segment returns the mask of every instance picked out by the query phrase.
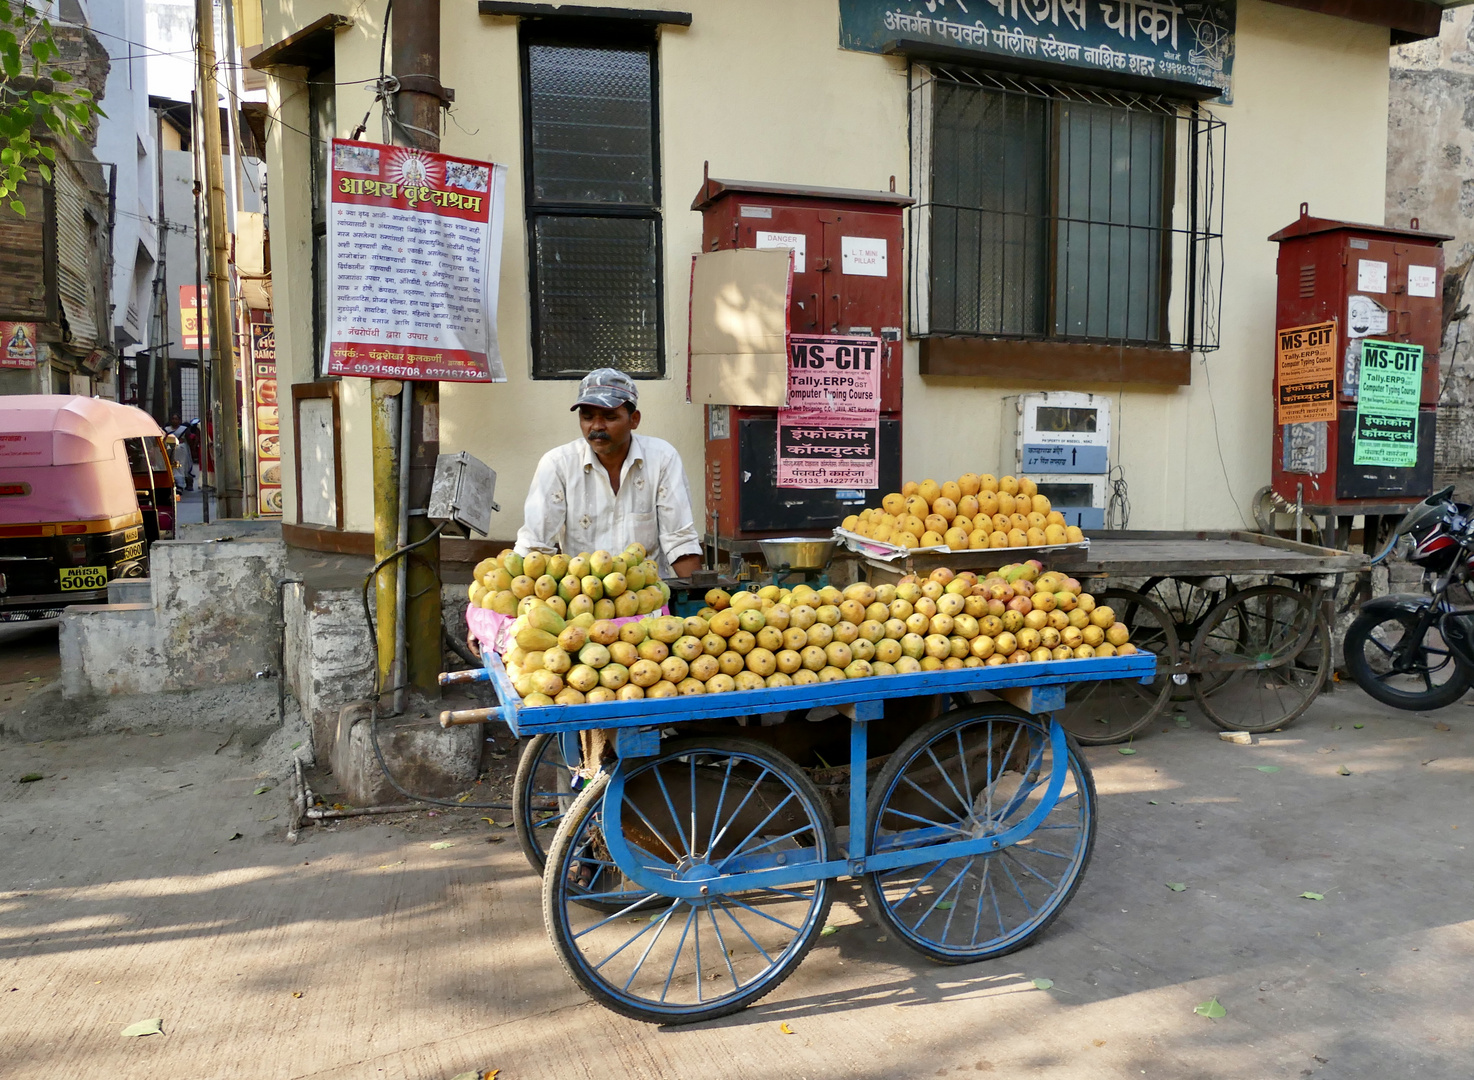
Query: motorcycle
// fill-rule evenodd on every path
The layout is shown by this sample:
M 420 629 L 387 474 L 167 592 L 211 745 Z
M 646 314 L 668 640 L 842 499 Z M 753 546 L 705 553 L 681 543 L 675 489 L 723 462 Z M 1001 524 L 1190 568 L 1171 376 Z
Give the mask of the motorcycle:
M 1474 682 L 1474 607 L 1457 607 L 1449 595 L 1456 588 L 1467 598 L 1470 580 L 1474 580 L 1474 508 L 1454 502 L 1452 485 L 1422 501 L 1404 516 L 1384 550 L 1373 559 L 1373 566 L 1385 561 L 1404 535 L 1412 539 L 1405 558 L 1423 569 L 1426 593 L 1385 595 L 1364 603 L 1346 633 L 1344 648 L 1346 667 L 1357 684 L 1378 702 L 1404 710 L 1429 710 L 1449 705 L 1460 699 Z

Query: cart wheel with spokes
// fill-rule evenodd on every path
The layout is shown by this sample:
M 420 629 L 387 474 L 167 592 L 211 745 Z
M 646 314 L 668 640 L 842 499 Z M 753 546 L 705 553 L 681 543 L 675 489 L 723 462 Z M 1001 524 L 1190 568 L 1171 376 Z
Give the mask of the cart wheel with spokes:
M 577 735 L 546 733 L 535 736 L 526 746 L 519 759 L 513 786 L 513 822 L 519 844 L 528 862 L 537 873 L 543 873 L 547 848 L 564 816 L 578 794 L 582 781 L 575 773 L 566 755 L 571 745 L 577 747 Z
M 1109 605 L 1131 632 L 1131 642 L 1139 649 L 1157 654 L 1160 674 L 1147 686 L 1132 680 L 1108 680 L 1067 684 L 1066 705 L 1055 717 L 1082 745 L 1102 745 L 1123 742 L 1161 715 L 1172 699 L 1174 686 L 1170 669 L 1179 660 L 1179 642 L 1172 619 L 1153 601 L 1138 591 L 1111 588 L 1094 594 L 1098 603 Z
M 838 857 L 834 828 L 819 791 L 797 765 L 770 747 L 749 739 L 702 737 L 665 743 L 656 757 L 620 763 L 622 791 L 607 772 L 589 784 L 568 811 L 550 847 L 542 888 L 545 925 L 564 968 L 591 997 L 620 1014 L 650 1023 L 673 1024 L 708 1020 L 735 1012 L 773 990 L 791 973 L 821 934 L 833 897 L 832 878 L 683 899 L 643 891 L 620 875 L 609 855 L 606 823 L 618 821 L 618 835 L 641 870 L 655 878 L 678 882 L 709 882 L 733 873 L 821 863 Z M 589 900 L 620 907 L 609 913 L 592 910 Z M 601 875 L 610 877 L 609 888 L 600 888 Z
M 1208 616 L 1192 645 L 1190 661 L 1218 678 L 1192 683 L 1199 707 L 1221 729 L 1262 733 L 1286 726 L 1306 711 L 1325 683 L 1332 661 L 1330 634 L 1312 598 L 1302 591 L 1278 585 L 1263 585 L 1239 592 L 1221 602 Z
M 1233 595 L 1236 590 L 1231 578 L 1224 578 L 1222 588 L 1210 587 L 1216 579 L 1154 576 L 1144 580 L 1139 592 L 1160 607 L 1170 618 L 1180 645 L 1185 651 L 1196 638 L 1209 613 L 1228 596 Z M 1203 684 L 1205 694 L 1213 692 L 1222 679 L 1215 672 L 1212 676 L 1192 675 L 1187 682 Z M 1171 700 L 1188 701 L 1195 695 L 1192 685 L 1173 685 Z
M 1044 815 L 1029 835 L 998 850 L 869 874 L 861 880 L 866 900 L 882 923 L 910 946 L 939 963 L 959 964 L 999 957 L 1026 946 L 1045 930 L 1072 896 L 1090 859 L 1096 821 L 1096 801 L 1092 773 L 1068 733 L 1053 741 L 1049 722 L 1006 705 L 989 703 L 945 714 L 915 731 L 890 758 L 877 779 L 868 804 L 874 854 L 1002 834 L 1040 811 Z M 1063 786 L 1052 806 L 1047 805 L 1047 791 L 1060 747 L 1066 756 Z

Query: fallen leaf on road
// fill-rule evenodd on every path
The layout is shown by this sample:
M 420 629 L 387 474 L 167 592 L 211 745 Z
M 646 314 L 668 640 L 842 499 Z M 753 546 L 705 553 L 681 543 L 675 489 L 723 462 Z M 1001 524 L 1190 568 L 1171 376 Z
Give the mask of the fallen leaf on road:
M 399 860 L 395 862 L 387 864 L 381 864 L 377 867 L 380 869 L 386 869 L 404 865 L 404 860 Z
M 262 817 L 257 819 L 258 822 L 268 822 L 276 820 L 279 815 L 273 814 L 266 817 Z
M 272 790 L 271 785 L 262 785 L 253 790 L 252 795 L 258 795 L 266 793 Z
M 1298 898 L 1303 898 L 1315 901 L 1323 901 L 1324 897 L 1323 894 L 1308 891 L 1300 894 Z
M 303 992 L 299 991 L 294 991 L 291 996 L 295 999 L 299 999 L 303 997 Z
M 1054 986 L 1053 980 L 1046 978 L 1035 978 L 1031 981 L 1035 988 L 1041 990 L 1048 990 Z
M 233 841 L 242 838 L 243 834 L 239 832 L 234 832 L 227 836 L 227 841 Z
M 1359 730 L 1364 728 L 1366 726 L 1362 723 L 1358 723 L 1353 725 L 1354 728 Z
M 1191 722 L 1188 716 L 1184 715 L 1175 715 L 1175 721 L 1178 726 L 1182 728 L 1191 728 Z
M 1136 749 L 1129 747 L 1118 747 L 1118 753 L 1129 756 L 1137 753 Z
M 941 901 L 936 904 L 937 908 L 944 910 L 951 910 L 956 904 L 952 901 Z
M 780 1023 L 780 1032 L 786 1035 L 791 1035 L 795 1033 L 787 1022 Z
M 163 1034 L 161 1018 L 154 1018 L 137 1022 L 127 1026 L 120 1033 L 122 1037 L 138 1037 L 156 1034 Z
M 1280 771 L 1280 767 L 1272 765 L 1262 765 L 1256 767 L 1257 771 L 1265 773 L 1272 773 Z
M 826 925 L 820 932 L 820 937 L 831 936 L 837 932 L 837 927 L 830 925 Z
M 1176 882 L 1163 883 L 1172 891 L 1177 892 L 1181 892 L 1186 890 L 1188 886 L 1184 883 Z
M 441 850 L 453 847 L 454 846 L 453 842 L 447 841 L 438 841 L 429 845 L 431 850 Z
M 1156 800 L 1148 800 L 1148 805 L 1158 805 L 1158 801 Z
M 290 749 L 293 750 L 299 749 L 302 744 L 301 740 L 297 742 L 293 743 Z
M 1437 721 L 1433 726 L 1435 730 L 1444 731 L 1451 731 L 1451 726 L 1441 721 Z
M 1215 997 L 1195 1007 L 1194 1012 L 1209 1019 L 1218 1019 L 1226 1016 L 1226 1010 Z
M 21 776 L 18 781 L 20 783 L 30 783 L 40 781 L 44 778 L 43 774 L 37 773 L 29 773 Z
M 489 825 L 495 827 L 500 827 L 496 821 L 492 817 L 484 816 L 480 819 L 484 821 Z
M 1340 765 L 1337 770 L 1338 774 L 1344 776 L 1348 776 L 1352 775 L 1351 770 L 1344 765 Z
M 1317 753 L 1324 754 L 1328 754 L 1334 752 L 1336 748 L 1329 746 L 1317 748 Z

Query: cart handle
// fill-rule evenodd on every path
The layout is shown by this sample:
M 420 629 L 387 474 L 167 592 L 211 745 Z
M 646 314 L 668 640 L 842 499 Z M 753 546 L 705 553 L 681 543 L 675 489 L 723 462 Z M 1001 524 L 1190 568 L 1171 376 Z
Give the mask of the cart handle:
M 502 719 L 502 710 L 500 706 L 486 708 L 454 711 L 441 711 L 439 718 L 440 727 L 448 729 L 453 726 L 469 725 Z

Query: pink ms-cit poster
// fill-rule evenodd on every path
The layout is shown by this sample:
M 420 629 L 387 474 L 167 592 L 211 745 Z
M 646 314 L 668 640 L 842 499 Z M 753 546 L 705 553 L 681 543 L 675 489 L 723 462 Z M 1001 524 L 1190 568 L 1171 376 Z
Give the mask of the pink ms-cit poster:
M 879 408 L 881 345 L 880 338 L 842 335 L 789 335 L 788 406 L 778 412 L 777 486 L 781 488 L 836 488 L 870 490 L 879 486 Z
M 504 382 L 505 374 L 498 348 L 495 320 L 504 212 L 505 166 L 408 148 L 334 139 L 329 190 L 329 263 L 327 369 L 330 374 L 429 381 Z

